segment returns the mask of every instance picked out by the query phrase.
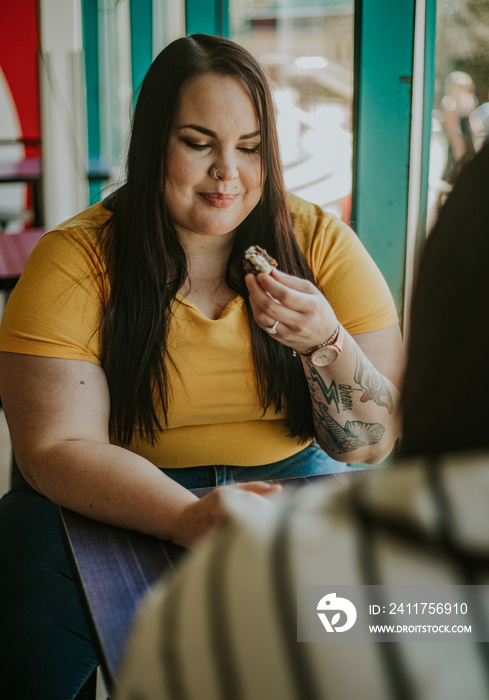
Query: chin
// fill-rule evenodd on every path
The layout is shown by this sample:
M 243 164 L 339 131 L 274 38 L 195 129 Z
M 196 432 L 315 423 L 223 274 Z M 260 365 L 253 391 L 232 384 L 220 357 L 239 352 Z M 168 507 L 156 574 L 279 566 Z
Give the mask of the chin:
M 195 230 L 202 235 L 213 236 L 219 236 L 229 234 L 236 230 L 237 227 L 243 222 L 245 217 L 237 219 L 219 221 L 220 217 L 217 216 L 211 221 L 202 222 L 200 226 L 197 222 Z

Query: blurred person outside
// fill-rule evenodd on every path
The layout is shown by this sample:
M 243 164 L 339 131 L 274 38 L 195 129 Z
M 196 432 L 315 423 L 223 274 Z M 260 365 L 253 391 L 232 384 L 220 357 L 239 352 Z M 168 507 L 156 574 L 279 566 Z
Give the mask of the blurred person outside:
M 472 79 L 467 73 L 460 71 L 451 72 L 445 82 L 445 93 L 441 103 L 444 127 L 448 141 L 447 159 L 442 176 L 443 180 L 452 185 L 461 169 L 474 155 L 475 151 L 470 121 L 470 116 L 477 106 L 477 100 L 474 93 L 474 84 Z
M 470 114 L 470 123 L 474 136 L 476 148 L 480 149 L 484 144 L 489 142 L 489 93 L 488 96 L 488 101 L 482 103 Z

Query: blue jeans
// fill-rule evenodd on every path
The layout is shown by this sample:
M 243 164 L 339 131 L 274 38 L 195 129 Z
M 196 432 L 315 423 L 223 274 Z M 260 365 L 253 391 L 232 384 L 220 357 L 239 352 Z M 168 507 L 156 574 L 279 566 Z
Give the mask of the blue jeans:
M 289 458 L 269 464 L 255 467 L 237 467 L 221 465 L 178 469 L 164 469 L 165 473 L 173 479 L 189 489 L 211 486 L 220 486 L 233 483 L 260 480 L 268 480 L 342 472 L 350 469 L 347 465 L 332 459 L 315 442 L 313 444 Z
M 68 700 L 74 697 L 98 665 L 98 659 L 79 599 L 61 537 L 57 506 L 31 488 L 15 466 L 12 489 L 0 501 L 0 664 L 0 698 L 20 700 Z M 343 471 L 345 466 L 332 460 L 316 446 L 310 446 L 297 455 L 277 463 L 258 467 L 202 467 L 166 470 L 171 477 L 188 488 L 259 479 L 271 479 Z

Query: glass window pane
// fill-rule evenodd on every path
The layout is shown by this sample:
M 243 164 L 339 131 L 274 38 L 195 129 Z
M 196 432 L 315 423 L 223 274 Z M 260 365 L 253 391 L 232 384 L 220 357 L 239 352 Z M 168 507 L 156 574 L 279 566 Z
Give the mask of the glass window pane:
M 129 0 L 98 0 L 100 44 L 99 42 L 100 60 L 101 140 L 102 149 L 101 156 L 105 161 L 114 165 L 121 165 L 125 156 L 124 149 L 125 138 L 128 132 L 130 124 L 132 99 L 133 94 L 131 77 L 130 50 Z
M 229 0 L 231 38 L 245 47 L 258 58 L 267 70 L 273 85 L 277 107 L 279 134 L 286 186 L 288 190 L 335 213 L 349 222 L 351 197 L 351 166 L 352 144 L 351 122 L 353 83 L 353 29 L 354 13 L 353 0 L 283 0 L 273 3 L 260 0 Z
M 435 69 L 435 87 L 430 160 L 430 177 L 429 216 L 428 228 L 432 224 L 440 205 L 450 190 L 460 168 L 489 137 L 489 54 L 487 50 L 489 43 L 489 5 L 487 0 L 438 0 Z

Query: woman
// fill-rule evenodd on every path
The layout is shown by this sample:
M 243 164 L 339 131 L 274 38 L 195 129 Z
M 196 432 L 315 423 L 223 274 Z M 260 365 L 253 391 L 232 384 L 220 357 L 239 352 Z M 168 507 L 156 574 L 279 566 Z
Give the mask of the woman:
M 63 600 L 43 605 L 38 629 L 46 643 L 35 642 L 28 653 L 37 687 L 49 688 L 45 697 L 71 697 L 97 662 L 88 634 L 84 631 L 61 546 L 55 534 L 56 503 L 101 520 L 191 546 L 198 537 L 225 518 L 220 488 L 199 501 L 187 488 L 240 481 L 259 498 L 275 489 L 252 479 L 338 471 L 347 462 L 378 462 L 390 452 L 399 432 L 396 411 L 402 348 L 396 314 L 384 280 L 352 232 L 337 220 L 297 198 L 286 198 L 281 174 L 271 95 L 261 68 L 243 48 L 221 38 L 199 35 L 176 40 L 157 57 L 143 82 L 135 112 L 125 185 L 115 195 L 60 226 L 41 240 L 5 312 L 0 340 L 0 390 L 20 471 L 0 513 L 11 536 L 0 561 L 21 606 L 37 597 L 36 610 L 43 601 L 42 587 L 56 567 L 63 581 L 49 580 L 48 592 L 64 586 Z M 258 243 L 277 259 L 280 272 L 243 278 L 241 258 L 246 247 Z M 30 591 L 23 587 L 34 556 L 50 569 Z M 40 525 L 25 514 L 27 500 L 43 522 L 42 545 L 31 546 Z M 2 627 L 11 647 L 20 626 L 8 616 Z M 49 645 L 52 637 L 63 641 L 63 669 Z M 24 677 L 7 648 L 11 674 Z M 74 618 L 67 630 L 67 608 Z

